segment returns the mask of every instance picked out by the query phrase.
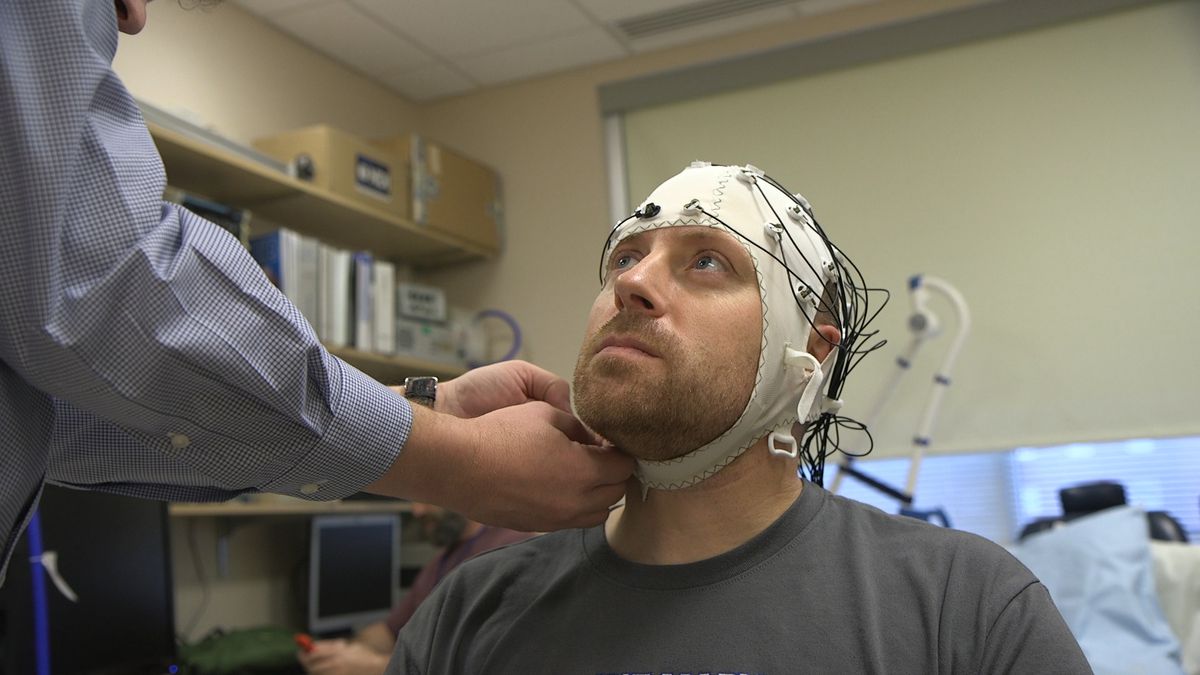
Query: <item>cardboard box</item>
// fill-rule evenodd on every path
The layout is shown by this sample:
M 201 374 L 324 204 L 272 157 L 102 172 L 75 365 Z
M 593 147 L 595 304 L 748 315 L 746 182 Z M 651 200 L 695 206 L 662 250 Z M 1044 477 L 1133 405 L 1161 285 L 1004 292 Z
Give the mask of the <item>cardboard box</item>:
M 297 172 L 297 177 L 365 206 L 378 208 L 404 218 L 409 218 L 408 173 L 404 154 L 397 154 L 388 149 L 326 125 L 317 125 L 254 140 L 254 147 L 266 154 L 286 163 Z M 306 178 L 305 163 L 311 166 L 311 178 Z
M 473 362 L 483 362 L 486 356 L 485 336 L 475 323 L 476 312 L 452 306 L 447 312 L 447 321 L 433 321 L 397 316 L 395 320 L 395 354 L 461 366 L 466 366 Z
M 459 344 L 459 338 L 452 326 L 443 323 L 398 317 L 395 321 L 395 344 L 394 353 L 403 356 L 410 356 L 432 361 L 461 365 L 464 359 Z
M 426 321 L 443 322 L 448 319 L 445 291 L 437 287 L 407 282 L 401 282 L 397 285 L 396 300 L 396 312 L 397 316 Z
M 407 157 L 409 169 L 411 205 L 408 217 L 418 225 L 445 233 L 491 253 L 498 253 L 502 245 L 503 209 L 500 177 L 495 171 L 443 145 L 414 134 L 375 141 L 378 145 L 397 155 Z

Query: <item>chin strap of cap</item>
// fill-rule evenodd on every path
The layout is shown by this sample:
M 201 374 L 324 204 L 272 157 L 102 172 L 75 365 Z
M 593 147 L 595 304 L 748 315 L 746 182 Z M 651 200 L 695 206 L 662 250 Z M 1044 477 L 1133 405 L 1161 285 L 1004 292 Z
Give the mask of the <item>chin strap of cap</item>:
M 791 368 L 798 367 L 804 369 L 803 388 L 796 410 L 796 419 L 786 421 L 770 433 L 768 440 L 768 449 L 772 455 L 796 459 L 798 455 L 798 442 L 792 434 L 792 427 L 796 421 L 807 423 L 817 417 L 827 409 L 840 409 L 841 401 L 826 401 L 821 392 L 826 376 L 827 370 L 831 363 L 837 348 L 833 349 L 823 362 L 819 362 L 809 352 L 786 347 L 784 360 L 785 366 Z

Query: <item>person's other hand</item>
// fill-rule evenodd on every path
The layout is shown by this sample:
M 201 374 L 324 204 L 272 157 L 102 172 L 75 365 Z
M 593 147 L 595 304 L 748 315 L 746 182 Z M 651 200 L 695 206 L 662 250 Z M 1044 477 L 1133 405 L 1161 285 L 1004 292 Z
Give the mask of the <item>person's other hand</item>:
M 314 643 L 314 648 L 310 653 L 298 652 L 296 657 L 308 675 L 380 675 L 385 671 L 389 656 L 374 651 L 359 643 L 342 640 L 322 640 Z
M 566 412 L 571 412 L 569 385 L 565 380 L 543 369 L 524 361 L 506 361 L 473 369 L 458 377 L 439 384 L 435 410 L 463 418 L 477 417 L 504 407 L 532 401 L 544 401 Z M 403 387 L 392 387 L 398 393 L 403 393 Z
M 414 405 L 414 426 L 401 456 L 381 479 L 367 487 L 369 491 L 440 505 L 479 522 L 526 531 L 545 531 L 601 524 L 607 517 L 609 507 L 623 496 L 627 479 L 632 475 L 635 464 L 630 457 L 618 451 L 592 444 L 591 435 L 574 416 L 542 400 L 504 407 L 472 419 L 456 419 Z

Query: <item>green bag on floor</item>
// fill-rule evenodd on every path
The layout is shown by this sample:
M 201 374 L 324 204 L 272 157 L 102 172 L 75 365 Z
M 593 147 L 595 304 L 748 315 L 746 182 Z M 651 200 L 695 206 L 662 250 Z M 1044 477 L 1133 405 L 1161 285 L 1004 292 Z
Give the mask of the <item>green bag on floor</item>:
M 263 627 L 213 633 L 196 643 L 180 646 L 178 659 L 188 672 L 198 675 L 251 675 L 302 672 L 296 658 L 297 647 L 293 639 L 294 631 L 276 627 Z

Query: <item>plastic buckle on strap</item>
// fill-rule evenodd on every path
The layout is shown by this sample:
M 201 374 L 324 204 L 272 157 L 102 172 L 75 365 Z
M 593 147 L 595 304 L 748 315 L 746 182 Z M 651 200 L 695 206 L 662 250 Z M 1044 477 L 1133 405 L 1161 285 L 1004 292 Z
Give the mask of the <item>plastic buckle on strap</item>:
M 787 457 L 793 459 L 798 458 L 798 445 L 794 437 L 789 433 L 777 431 L 773 431 L 768 438 L 768 449 L 772 456 Z M 776 446 L 777 441 L 791 447 L 789 451 Z

